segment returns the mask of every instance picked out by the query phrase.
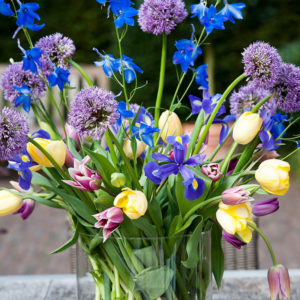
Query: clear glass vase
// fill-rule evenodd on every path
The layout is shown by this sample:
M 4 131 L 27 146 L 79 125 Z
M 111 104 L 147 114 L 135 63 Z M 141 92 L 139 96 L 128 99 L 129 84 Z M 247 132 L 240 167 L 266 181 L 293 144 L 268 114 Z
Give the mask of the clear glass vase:
M 191 254 L 189 257 L 186 248 L 190 236 L 184 236 L 173 238 L 168 237 L 158 238 L 134 238 L 124 239 L 111 237 L 104 243 L 98 241 L 97 245 L 89 255 L 77 244 L 77 290 L 78 300 L 124 300 L 128 299 L 145 300 L 194 300 L 212 300 L 211 281 L 210 232 L 204 232 L 194 248 L 190 250 Z

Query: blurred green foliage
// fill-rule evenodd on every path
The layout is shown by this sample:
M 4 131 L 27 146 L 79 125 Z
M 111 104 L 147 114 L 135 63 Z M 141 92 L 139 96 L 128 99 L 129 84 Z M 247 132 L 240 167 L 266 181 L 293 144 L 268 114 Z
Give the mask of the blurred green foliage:
M 233 24 L 225 22 L 226 31 L 214 31 L 208 39 L 207 44 L 203 49 L 209 48 L 214 58 L 214 72 L 215 92 L 222 92 L 232 80 L 242 72 L 241 52 L 248 44 L 257 40 L 263 40 L 268 42 L 279 49 L 284 60 L 298 64 L 300 63 L 300 9 L 299 0 L 241 0 L 228 2 L 245 2 L 247 6 L 243 11 L 244 19 Z M 97 48 L 118 57 L 118 52 L 112 20 L 107 18 L 107 9 L 102 7 L 94 0 L 87 1 L 83 0 L 70 1 L 54 0 L 49 1 L 39 0 L 41 8 L 39 12 L 42 22 L 46 24 L 45 28 L 41 31 L 31 33 L 34 41 L 42 36 L 60 31 L 74 40 L 77 50 L 74 59 L 80 63 L 91 63 L 98 58 L 92 50 L 93 46 Z M 138 26 L 129 28 L 124 44 L 124 53 L 135 61 L 145 72 L 139 76 L 139 85 L 148 83 L 146 87 L 138 91 L 136 95 L 136 102 L 142 103 L 147 106 L 154 106 L 159 73 L 161 37 L 142 33 Z M 189 16 L 185 23 L 178 26 L 172 35 L 168 36 L 168 57 L 166 83 L 164 96 L 163 107 L 168 107 L 177 84 L 176 72 L 172 62 L 172 56 L 175 50 L 174 43 L 177 39 L 190 38 L 192 31 L 191 23 L 195 24 L 197 34 L 201 29 L 198 19 L 191 19 Z M 16 41 L 11 38 L 16 27 L 13 20 L 0 15 L 0 36 L 1 42 L 0 61 L 5 62 L 12 56 L 16 61 L 22 57 L 16 46 Z M 181 108 L 181 114 L 186 117 L 189 113 L 189 109 Z M 185 0 L 187 8 L 198 1 Z M 197 66 L 205 62 L 202 55 L 197 61 Z M 195 84 L 191 93 L 200 94 Z M 20 34 L 22 44 L 26 49 L 26 42 Z M 142 0 L 135 0 L 136 7 L 140 6 Z M 112 88 L 117 92 L 117 88 L 113 83 Z M 183 103 L 188 106 L 188 97 Z M 187 75 L 186 84 L 190 82 Z

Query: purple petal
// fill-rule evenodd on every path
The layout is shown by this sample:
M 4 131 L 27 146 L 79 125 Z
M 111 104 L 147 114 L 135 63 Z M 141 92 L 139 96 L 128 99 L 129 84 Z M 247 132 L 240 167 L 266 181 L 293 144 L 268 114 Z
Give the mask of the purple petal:
M 193 167 L 197 166 L 203 162 L 206 156 L 207 155 L 196 155 L 194 156 L 193 156 L 188 159 L 183 163 L 186 165 L 188 165 Z

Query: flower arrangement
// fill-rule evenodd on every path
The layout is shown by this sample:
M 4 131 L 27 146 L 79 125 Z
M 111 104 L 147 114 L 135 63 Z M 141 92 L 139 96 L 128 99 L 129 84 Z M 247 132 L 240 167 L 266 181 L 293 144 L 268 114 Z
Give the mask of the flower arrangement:
M 273 300 L 280 296 L 288 299 L 290 292 L 288 269 L 277 263 L 272 247 L 263 233 L 253 221 L 253 216 L 265 216 L 279 209 L 279 200 L 275 198 L 254 202 L 256 193 L 282 196 L 288 191 L 290 165 L 284 160 L 299 149 L 298 136 L 285 138 L 286 131 L 299 120 L 288 114 L 300 111 L 300 67 L 283 62 L 276 49 L 264 42 L 256 42 L 246 48 L 242 54 L 244 73 L 236 78 L 222 94 L 210 95 L 206 65 L 197 65 L 197 59 L 202 53 L 201 47 L 214 30 L 224 30 L 226 23 L 241 19 L 245 4 L 216 1 L 215 5 L 203 0 L 189 8 L 191 20 L 201 25 L 200 33 L 192 26 L 192 37 L 176 41 L 172 61 L 178 72 L 178 82 L 174 83 L 174 95 L 169 108 L 164 109 L 163 96 L 167 47 L 167 36 L 188 17 L 189 9 L 182 0 L 145 0 L 137 10 L 130 0 L 97 0 L 97 5 L 106 6 L 115 26 L 119 57 L 93 49 L 100 56 L 95 65 L 102 68 L 106 76 L 117 82 L 120 87 L 117 95 L 94 85 L 85 71 L 72 59 L 75 49 L 73 41 L 59 33 L 43 37 L 33 45 L 29 32 L 41 30 L 44 25 L 35 24 L 40 20 L 37 3 L 23 3 L 17 0 L 10 3 L 0 0 L 0 13 L 16 20 L 17 27 L 13 39 L 22 31 L 28 42 L 28 50 L 23 49 L 18 39 L 18 46 L 23 55 L 23 62 L 12 62 L 2 74 L 1 85 L 5 99 L 11 104 L 0 111 L 0 159 L 8 161 L 8 167 L 19 173 L 19 183 L 13 182 L 13 189 L 3 189 L 0 193 L 0 215 L 19 214 L 24 220 L 30 216 L 36 202 L 58 209 L 64 209 L 71 219 L 74 236 L 54 253 L 60 252 L 72 246 L 78 241 L 89 257 L 94 269 L 92 273 L 96 283 L 96 299 L 205 299 L 211 275 L 210 262 L 216 282 L 220 285 L 224 268 L 223 254 L 220 241 L 222 237 L 236 248 L 241 248 L 251 241 L 253 231 L 257 231 L 268 245 L 273 262 L 268 274 L 271 296 Z M 138 84 L 138 76 L 144 72 L 133 59 L 123 53 L 122 45 L 127 32 L 137 21 L 141 30 L 162 39 L 161 63 L 156 102 L 153 110 L 134 103 L 135 90 L 148 87 Z M 189 95 L 192 114 L 197 116 L 191 136 L 183 134 L 182 124 L 176 113 L 193 82 L 199 86 L 199 95 Z M 78 69 L 88 84 L 72 99 L 68 99 L 66 91 L 70 85 L 69 79 L 71 65 Z M 212 123 L 222 124 L 219 144 L 209 158 L 203 154 Z M 61 127 L 55 125 L 40 98 L 47 92 L 60 117 Z M 34 111 L 40 129 L 30 134 L 25 114 Z M 276 150 L 289 142 L 295 142 L 296 148 L 285 157 L 279 159 Z M 232 135 L 234 141 L 223 159 L 215 161 L 215 156 Z M 186 90 L 182 90 L 188 72 L 193 74 Z M 232 113 L 227 113 L 224 104 L 228 96 Z M 61 111 L 64 107 L 68 112 L 68 123 L 64 121 Z M 60 99 L 56 99 L 52 91 L 53 87 L 58 87 Z M 205 258 L 204 251 L 211 252 L 212 260 Z M 211 247 L 204 237 L 211 234 Z M 244 85 L 233 91 L 244 80 Z

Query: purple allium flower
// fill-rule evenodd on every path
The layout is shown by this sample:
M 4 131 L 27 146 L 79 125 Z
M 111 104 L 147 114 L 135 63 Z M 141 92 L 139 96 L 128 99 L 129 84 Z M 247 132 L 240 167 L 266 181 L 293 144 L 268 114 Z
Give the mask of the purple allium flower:
M 119 117 L 119 113 L 117 111 L 118 102 L 113 98 L 115 97 L 113 93 L 100 88 L 94 87 L 89 87 L 80 91 L 77 95 L 75 99 L 71 104 L 69 116 L 69 123 L 83 139 L 89 136 L 94 139 L 100 139 L 106 131 L 108 127 L 114 125 Z
M 44 75 L 48 78 L 48 77 L 54 70 L 53 65 L 58 68 L 69 69 L 70 65 L 65 61 L 66 57 L 71 59 L 76 49 L 73 41 L 69 38 L 64 36 L 60 33 L 57 33 L 41 38 L 35 45 L 36 48 L 43 50 L 43 54 L 40 60 L 42 63 L 42 67 Z
M 244 63 L 244 71 L 247 76 L 250 76 L 256 86 L 263 88 L 267 90 L 273 88 L 277 81 L 280 69 L 282 62 L 281 58 L 276 49 L 265 42 L 258 41 L 252 44 L 246 48 L 242 54 L 243 58 L 242 62 Z
M 25 85 L 32 90 L 32 95 L 34 99 L 41 98 L 44 94 L 46 90 L 45 84 L 42 79 L 41 79 L 36 75 L 30 72 L 31 71 L 26 71 L 22 70 L 22 63 L 15 63 L 8 66 L 2 74 L 1 81 L 1 88 L 4 92 L 4 98 L 10 102 L 10 103 L 14 104 L 16 100 L 20 95 L 19 91 L 12 86 L 22 87 L 24 83 Z
M 241 87 L 238 92 L 233 92 L 230 98 L 231 113 L 237 117 L 239 117 L 245 110 L 252 109 L 258 102 L 262 100 L 266 97 L 272 93 L 264 89 L 257 87 L 251 82 L 246 85 Z M 276 105 L 276 101 L 273 97 L 260 108 L 260 112 L 265 109 L 269 111 L 271 115 L 275 114 L 277 109 Z
M 292 113 L 296 112 L 300 110 L 300 68 L 292 64 L 287 64 L 285 63 L 281 65 L 278 82 L 274 88 L 275 98 L 279 109 L 287 113 Z
M 183 0 L 145 0 L 141 6 L 139 10 L 139 14 L 138 21 L 142 31 L 158 35 L 163 33 L 170 34 L 173 29 L 186 18 L 187 14 Z
M 26 147 L 27 141 L 27 135 L 29 131 L 25 116 L 13 109 L 5 106 L 0 114 L 0 160 L 8 160 L 19 154 Z
M 227 233 L 224 229 L 222 235 L 222 236 L 224 239 L 225 240 L 236 248 L 239 249 L 241 249 L 241 247 L 246 245 L 247 243 L 244 242 L 240 240 L 234 235 Z

